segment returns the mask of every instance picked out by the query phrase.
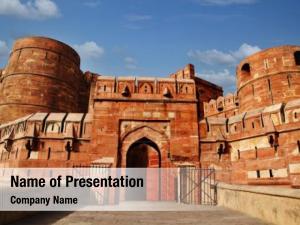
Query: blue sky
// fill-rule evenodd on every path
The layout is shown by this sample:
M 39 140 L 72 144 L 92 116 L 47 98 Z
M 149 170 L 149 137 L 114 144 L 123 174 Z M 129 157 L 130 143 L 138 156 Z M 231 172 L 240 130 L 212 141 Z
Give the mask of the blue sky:
M 82 69 L 105 75 L 166 76 L 189 63 L 195 64 L 199 76 L 223 86 L 226 93 L 235 90 L 235 67 L 241 59 L 264 48 L 287 44 L 300 45 L 300 31 L 299 27 L 300 15 L 300 1 L 296 0 L 81 0 L 0 0 L 0 67 L 4 67 L 14 39 L 29 35 L 49 36 L 64 42 L 72 46 L 80 53 L 82 60 Z

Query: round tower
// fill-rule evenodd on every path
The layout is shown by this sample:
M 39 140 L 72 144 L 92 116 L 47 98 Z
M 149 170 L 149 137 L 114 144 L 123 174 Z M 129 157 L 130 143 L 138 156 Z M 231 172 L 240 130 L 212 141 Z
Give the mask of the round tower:
M 78 112 L 78 102 L 80 86 L 84 80 L 83 75 L 80 69 L 80 58 L 76 51 L 69 46 L 59 41 L 43 37 L 26 37 L 19 39 L 15 42 L 6 67 L 2 72 L 0 79 L 0 123 L 10 121 L 28 114 L 36 112 Z
M 237 86 L 240 108 L 240 112 L 241 112 L 270 105 L 283 102 L 284 103 L 294 99 L 300 98 L 300 46 L 283 46 L 279 47 L 276 47 L 264 50 L 248 57 L 241 62 L 237 68 Z

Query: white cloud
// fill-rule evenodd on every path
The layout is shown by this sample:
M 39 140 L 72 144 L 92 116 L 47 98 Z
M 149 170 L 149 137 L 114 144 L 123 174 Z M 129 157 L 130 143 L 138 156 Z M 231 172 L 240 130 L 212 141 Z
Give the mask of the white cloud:
M 248 44 L 245 43 L 240 46 L 238 50 L 234 51 L 229 51 L 228 53 L 220 51 L 215 49 L 203 51 L 197 50 L 190 50 L 187 54 L 189 57 L 197 60 L 202 63 L 210 65 L 226 65 L 231 66 L 236 64 L 241 60 L 244 58 L 261 50 L 258 46 L 252 46 Z
M 197 60 L 201 62 L 209 65 L 218 64 L 234 64 L 235 62 L 235 60 L 234 56 L 228 53 L 225 53 L 221 51 L 214 49 L 205 51 L 195 50 L 191 50 L 188 52 L 188 56 Z
M 134 70 L 137 69 L 137 60 L 132 57 L 125 57 L 124 60 L 125 64 L 125 68 L 130 70 Z
M 244 58 L 257 52 L 261 51 L 261 49 L 257 46 L 252 46 L 248 44 L 245 43 L 240 46 L 240 48 L 236 51 L 231 53 L 235 58 L 239 60 Z
M 126 18 L 127 20 L 133 22 L 142 21 L 151 20 L 152 18 L 152 16 L 150 15 L 143 15 L 133 14 L 129 14 L 131 15 L 127 15 Z
M 194 0 L 202 4 L 207 5 L 214 5 L 223 6 L 237 4 L 252 4 L 257 2 L 257 0 Z
M 229 70 L 227 69 L 225 69 L 222 71 L 217 72 L 212 70 L 208 71 L 204 71 L 203 73 L 198 73 L 197 76 L 204 79 L 217 84 L 223 87 L 224 87 L 224 89 L 228 91 L 228 90 L 231 91 L 235 90 L 235 87 L 236 79 L 235 75 L 231 74 Z
M 8 57 L 9 53 L 9 49 L 5 41 L 1 41 L 0 39 L 0 59 L 3 58 Z
M 89 41 L 79 45 L 74 45 L 74 47 L 78 52 L 81 58 L 85 60 L 88 59 L 95 59 L 101 57 L 104 53 L 104 48 L 98 45 L 93 41 Z
M 59 15 L 59 10 L 56 4 L 51 0 L 29 0 L 25 2 L 20 0 L 0 0 L 0 15 L 9 15 L 27 19 L 44 19 L 58 17 Z

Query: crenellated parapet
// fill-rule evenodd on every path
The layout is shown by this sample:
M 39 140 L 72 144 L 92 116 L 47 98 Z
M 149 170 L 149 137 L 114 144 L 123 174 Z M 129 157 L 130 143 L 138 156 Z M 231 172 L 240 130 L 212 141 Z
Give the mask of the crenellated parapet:
M 168 101 L 177 100 L 196 100 L 195 83 L 193 79 L 186 79 L 164 78 L 154 78 L 132 77 L 111 77 L 99 76 L 96 82 L 96 87 L 94 91 L 94 99 L 117 99 L 127 101 L 140 99 L 141 100 L 164 100 Z
M 264 50 L 250 56 L 241 61 L 236 70 L 237 76 L 237 93 L 233 95 L 229 94 L 225 97 L 214 98 L 208 102 L 204 103 L 205 117 L 214 116 L 223 116 L 228 117 L 233 115 L 251 110 L 281 103 L 285 104 L 290 101 L 300 98 L 300 85 L 299 81 L 300 73 L 300 46 L 281 46 Z M 229 115 L 225 112 L 229 110 Z
M 287 123 L 292 122 L 299 122 L 300 120 L 300 99 L 299 99 L 288 102 L 285 106 L 284 111 L 285 116 L 285 120 Z
M 300 109 L 300 100 L 292 100 L 285 104 L 280 103 L 247 111 L 228 118 L 220 117 L 208 117 L 199 123 L 199 131 L 202 136 L 200 143 L 201 148 L 205 149 L 205 155 L 202 155 L 204 165 L 208 165 L 209 163 L 213 163 L 222 167 L 238 168 L 238 172 L 230 171 L 234 183 L 235 182 L 253 184 L 290 184 L 293 186 L 299 186 L 299 182 L 297 176 L 300 166 L 300 121 L 299 117 Z
M 181 69 L 170 75 L 171 78 L 182 79 L 191 79 L 195 78 L 195 70 L 194 65 L 190 64 L 188 64 L 182 69 Z
M 212 99 L 208 102 L 204 102 L 204 117 L 209 117 L 214 116 L 227 118 L 234 115 L 238 113 L 239 100 L 236 94 L 229 93 L 224 97 L 225 96 L 220 96 L 216 99 Z
M 98 76 L 95 82 L 95 87 L 91 89 L 93 93 L 90 99 L 90 106 L 91 104 L 91 99 L 94 101 L 104 100 L 119 101 L 144 101 L 183 102 L 198 102 L 199 117 L 203 119 L 203 102 L 210 98 L 211 95 L 218 97 L 223 94 L 222 88 L 216 85 L 195 76 L 194 65 L 188 64 L 187 66 L 173 74 L 171 74 L 169 78 L 141 77 L 125 77 L 103 76 Z
M 61 166 L 65 166 L 74 161 L 79 162 L 88 158 L 87 149 L 90 140 L 92 129 L 92 117 L 90 114 L 76 113 L 36 113 L 5 124 L 0 125 L 0 132 L 1 136 L 0 141 L 0 149 L 1 155 L 0 162 L 4 167 L 6 163 L 10 163 L 10 166 L 17 162 L 19 166 L 27 166 L 31 163 L 37 163 L 31 160 L 39 160 L 38 165 L 44 166 L 51 165 L 55 166 L 56 163 Z
M 295 123 L 300 121 L 298 116 L 300 112 L 300 100 L 293 100 L 286 104 L 281 103 L 274 105 L 260 108 L 244 112 L 227 118 L 223 117 L 208 117 L 200 123 L 206 122 L 207 131 L 208 136 L 215 136 L 214 128 L 217 123 L 220 127 L 222 124 L 222 131 L 226 130 L 226 138 L 228 138 L 235 135 L 239 138 L 253 134 L 254 135 L 260 132 L 273 132 L 275 128 L 285 124 Z

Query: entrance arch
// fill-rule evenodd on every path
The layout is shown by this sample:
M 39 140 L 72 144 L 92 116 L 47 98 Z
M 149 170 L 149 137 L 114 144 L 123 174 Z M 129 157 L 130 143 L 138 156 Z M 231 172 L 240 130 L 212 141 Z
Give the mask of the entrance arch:
M 126 155 L 126 167 L 131 168 L 147 168 L 145 167 L 157 168 L 161 167 L 161 156 L 159 148 L 156 143 L 155 143 L 151 140 L 145 137 L 143 137 L 132 144 L 129 148 Z
M 148 126 L 141 126 L 127 132 L 121 136 L 121 144 L 119 149 L 118 158 L 118 166 L 121 167 L 168 167 L 169 139 L 164 132 L 160 132 L 153 128 Z M 133 159 L 137 157 L 141 159 L 141 163 Z M 126 164 L 129 163 L 129 165 Z
M 161 168 L 161 157 L 160 150 L 157 144 L 148 138 L 144 137 L 139 139 L 130 145 L 126 154 L 126 166 L 128 170 L 132 176 L 141 177 L 145 178 L 145 185 L 143 188 L 135 189 L 130 189 L 126 191 L 126 200 L 135 200 L 133 201 L 142 200 L 158 200 L 160 197 L 160 171 L 156 170 L 148 170 L 147 168 Z M 133 170 L 130 168 L 141 168 L 143 169 Z

